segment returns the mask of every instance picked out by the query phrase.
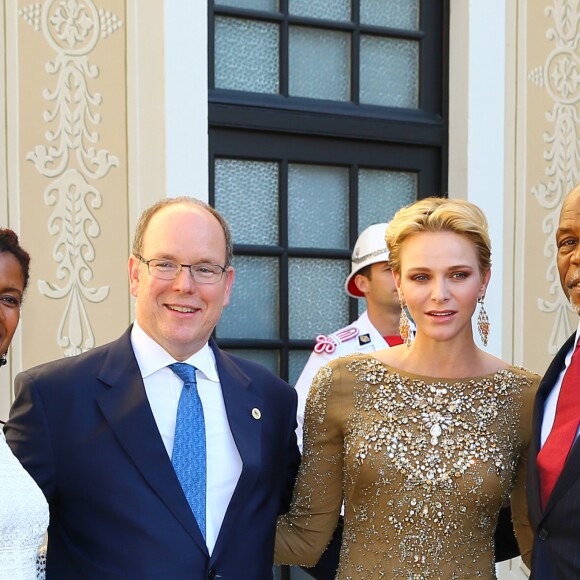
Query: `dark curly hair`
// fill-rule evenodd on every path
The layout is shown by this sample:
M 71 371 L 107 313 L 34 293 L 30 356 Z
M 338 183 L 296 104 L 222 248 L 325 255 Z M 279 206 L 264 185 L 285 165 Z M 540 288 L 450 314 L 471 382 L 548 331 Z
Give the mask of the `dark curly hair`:
M 27 251 L 22 248 L 19 243 L 19 239 L 17 235 L 13 230 L 6 228 L 0 228 L 0 253 L 10 253 L 16 258 L 20 265 L 24 280 L 24 289 L 25 291 L 29 280 L 29 272 L 30 256 Z

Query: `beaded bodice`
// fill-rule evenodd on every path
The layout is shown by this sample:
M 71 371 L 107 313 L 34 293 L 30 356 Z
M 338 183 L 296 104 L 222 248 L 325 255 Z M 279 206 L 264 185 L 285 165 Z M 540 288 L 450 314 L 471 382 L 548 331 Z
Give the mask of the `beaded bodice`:
M 445 578 L 494 578 L 493 535 L 500 506 L 512 496 L 512 508 L 522 551 L 528 551 L 531 538 L 525 510 L 524 477 L 532 404 L 539 377 L 513 367 L 488 376 L 457 380 L 435 379 L 411 375 L 389 368 L 371 356 L 343 357 L 324 367 L 315 378 L 306 409 L 305 451 L 290 513 L 280 520 L 277 542 L 277 561 L 296 564 L 312 543 L 322 550 L 329 536 L 321 531 L 334 525 L 343 498 L 345 505 L 345 528 L 338 577 L 355 579 L 376 578 L 438 579 Z
M 0 580 L 31 580 L 44 577 L 43 560 L 38 551 L 48 524 L 48 506 L 42 492 L 11 452 L 0 428 Z

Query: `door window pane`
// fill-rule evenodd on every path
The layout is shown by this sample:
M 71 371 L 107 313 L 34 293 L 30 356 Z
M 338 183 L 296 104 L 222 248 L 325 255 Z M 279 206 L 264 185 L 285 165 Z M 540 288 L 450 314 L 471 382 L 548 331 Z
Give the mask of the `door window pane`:
M 278 259 L 252 256 L 239 256 L 234 258 L 235 276 L 235 281 L 230 303 L 224 310 L 217 326 L 217 338 L 272 339 L 279 339 L 279 272 Z
M 296 247 L 329 248 L 343 249 L 348 248 L 348 222 L 349 176 L 347 168 L 311 165 L 291 164 L 288 170 L 288 228 L 289 246 Z
M 284 96 L 372 105 L 383 107 L 417 108 L 419 97 L 419 41 L 364 34 L 364 26 L 386 27 L 412 31 L 418 30 L 420 22 L 420 0 L 361 0 L 361 23 L 352 22 L 352 2 L 348 0 L 289 0 L 288 11 L 281 13 L 279 2 L 274 0 L 224 0 L 216 6 L 214 38 L 214 75 L 213 84 L 214 88 L 275 95 L 283 91 Z M 247 18 L 241 9 L 237 15 L 219 14 L 221 5 L 236 8 L 256 9 L 277 14 L 281 21 L 276 23 Z M 320 19 L 320 28 L 295 24 L 296 17 Z M 280 36 L 281 28 L 288 31 L 287 35 Z M 287 59 L 287 65 L 281 69 L 279 64 Z M 359 87 L 358 94 L 352 94 L 353 87 Z M 348 22 L 349 31 L 340 30 Z M 285 78 L 279 78 L 282 70 Z
M 279 9 L 279 5 L 278 0 L 215 0 L 215 6 L 226 6 L 265 11 L 272 12 L 277 12 Z
M 291 27 L 289 42 L 289 94 L 292 96 L 341 101 L 350 101 L 350 37 L 347 33 L 328 31 L 303 27 Z
M 347 261 L 324 259 L 307 259 L 297 258 L 289 260 L 289 334 L 291 339 L 313 339 L 320 333 L 330 333 L 348 324 L 348 297 L 344 290 L 344 282 L 349 271 L 349 265 Z
M 226 352 L 254 362 L 262 365 L 276 375 L 280 376 L 279 363 L 280 356 L 278 350 L 238 349 L 226 348 Z
M 341 21 L 350 21 L 351 17 L 350 0 L 289 0 L 289 10 L 290 14 L 300 16 L 323 19 Z
M 362 24 L 379 26 L 411 30 L 417 30 L 419 27 L 419 0 L 360 0 L 360 18 Z
M 221 17 L 215 17 L 215 84 L 216 88 L 262 93 L 279 93 L 279 30 L 276 24 L 259 22 L 235 18 Z
M 360 169 L 358 175 L 359 196 L 358 215 L 358 231 L 361 232 L 372 224 L 390 221 L 398 209 L 411 203 L 417 199 L 417 174 L 410 172 L 399 172 L 378 170 Z
M 233 234 L 235 244 L 279 245 L 279 220 L 278 163 L 239 160 L 233 159 L 217 159 L 215 165 L 215 203 L 228 222 Z
M 305 366 L 312 351 L 300 350 L 294 350 L 289 353 L 289 376 L 288 381 L 293 387 L 296 383 Z
M 360 103 L 392 107 L 417 108 L 419 95 L 418 75 L 419 71 L 418 59 L 419 55 L 419 46 L 417 41 L 383 38 L 363 34 L 361 38 L 360 57 Z

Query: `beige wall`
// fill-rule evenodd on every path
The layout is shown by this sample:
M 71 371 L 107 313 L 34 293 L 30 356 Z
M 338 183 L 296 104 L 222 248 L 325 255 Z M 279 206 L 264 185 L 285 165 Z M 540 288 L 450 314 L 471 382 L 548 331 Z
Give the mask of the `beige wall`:
M 516 220 L 516 250 L 514 258 L 514 310 L 515 316 L 514 351 L 517 357 L 526 367 L 542 373 L 564 340 L 575 330 L 578 320 L 570 311 L 560 287 L 555 260 L 554 230 L 557 226 L 560 206 L 564 195 L 580 180 L 578 119 L 580 94 L 580 56 L 577 40 L 580 13 L 578 3 L 559 0 L 532 2 L 520 0 L 517 12 L 517 37 L 515 137 L 516 151 L 515 193 L 517 199 Z
M 142 207 L 163 196 L 163 118 L 162 51 L 158 50 L 162 36 L 162 3 L 113 0 L 79 0 L 75 2 L 3 0 L 0 18 L 4 20 L 1 39 L 0 78 L 0 116 L 3 129 L 0 139 L 1 162 L 0 221 L 17 231 L 32 257 L 30 282 L 18 333 L 10 350 L 9 364 L 0 375 L 0 418 L 7 416 L 13 377 L 18 371 L 51 359 L 75 354 L 118 337 L 132 319 L 126 270 L 132 226 Z M 142 196 L 135 192 L 135 185 L 145 182 Z M 144 35 L 140 25 L 148 26 L 149 34 Z M 138 152 L 142 160 L 129 159 Z
M 129 320 L 125 267 L 128 235 L 126 52 L 125 2 L 101 1 L 98 6 L 90 2 L 69 3 L 45 2 L 40 13 L 25 13 L 26 1 L 19 2 L 18 35 L 18 190 L 21 213 L 19 232 L 33 258 L 31 284 L 22 321 L 22 331 L 26 338 L 22 358 L 23 368 L 60 356 L 77 354 L 116 336 Z

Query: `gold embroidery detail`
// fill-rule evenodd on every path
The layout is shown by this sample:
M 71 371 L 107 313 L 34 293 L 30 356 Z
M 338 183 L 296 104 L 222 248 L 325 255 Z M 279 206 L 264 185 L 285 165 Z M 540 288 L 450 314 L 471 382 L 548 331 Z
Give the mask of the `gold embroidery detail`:
M 341 358 L 322 368 L 314 380 L 307 404 L 305 426 L 305 452 L 290 513 L 279 521 L 279 530 L 284 539 L 277 548 L 284 562 L 298 563 L 291 555 L 316 539 L 309 533 L 325 527 L 320 519 L 339 507 L 343 496 L 345 505 L 345 525 L 338 579 L 373 580 L 377 578 L 434 579 L 495 578 L 493 555 L 493 533 L 499 508 L 510 498 L 521 453 L 528 444 L 529 428 L 521 422 L 523 396 L 530 407 L 533 398 L 532 375 L 511 368 L 476 380 L 432 380 L 394 372 L 371 356 L 358 355 Z

